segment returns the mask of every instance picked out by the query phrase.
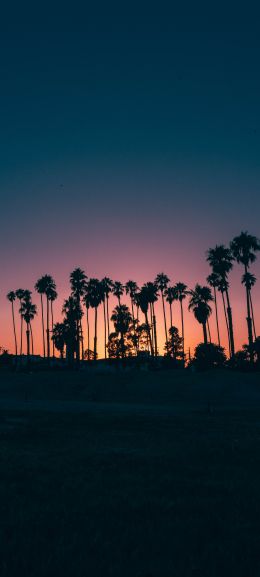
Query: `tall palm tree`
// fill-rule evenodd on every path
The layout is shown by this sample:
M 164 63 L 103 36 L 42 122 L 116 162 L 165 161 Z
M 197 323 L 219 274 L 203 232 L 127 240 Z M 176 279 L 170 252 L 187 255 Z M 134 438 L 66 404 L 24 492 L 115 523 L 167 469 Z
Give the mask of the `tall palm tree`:
M 211 307 L 209 303 L 214 300 L 213 299 L 210 288 L 196 284 L 195 289 L 190 291 L 190 299 L 188 307 L 190 311 L 192 310 L 196 319 L 202 326 L 203 330 L 204 344 L 208 344 L 207 328 L 207 324 L 209 316 L 211 313 Z
M 114 324 L 116 333 L 120 333 L 120 342 L 121 354 L 122 358 L 125 357 L 125 341 L 124 343 L 125 336 L 129 329 L 130 324 L 132 320 L 132 317 L 128 307 L 125 305 L 120 305 L 115 307 L 112 314 L 111 319 Z
M 166 300 L 169 304 L 170 312 L 170 329 L 173 325 L 172 308 L 173 301 L 176 300 L 176 293 L 175 288 L 170 286 L 166 288 L 165 293 Z
M 189 293 L 187 285 L 181 282 L 177 282 L 174 286 L 173 289 L 174 287 L 175 300 L 178 300 L 180 304 L 181 317 L 182 333 L 183 354 L 183 360 L 185 363 L 185 352 L 184 323 L 183 302 L 183 301 Z
M 20 356 L 22 355 L 23 349 L 23 317 L 21 312 L 22 301 L 24 294 L 24 289 L 19 288 L 19 289 L 16 290 L 16 297 L 18 298 L 19 302 L 20 321 Z
M 260 242 L 257 237 L 251 235 L 246 231 L 235 237 L 231 243 L 230 246 L 233 256 L 238 263 L 244 265 L 244 274 L 246 275 L 250 266 L 256 259 L 256 254 L 260 249 Z M 252 322 L 250 301 L 251 289 L 249 282 L 245 282 L 246 292 L 247 314 L 248 336 L 249 349 L 252 351 L 253 345 L 253 337 Z M 251 351 L 251 360 L 253 360 L 253 354 Z
M 56 291 L 56 285 L 54 280 L 51 275 L 45 274 L 36 282 L 35 289 L 41 296 L 42 321 L 43 332 L 44 331 L 43 308 L 42 299 L 42 295 L 46 295 L 46 334 L 47 354 L 47 358 L 50 359 L 50 302 L 49 295 L 51 290 Z M 44 355 L 45 353 L 45 343 L 43 347 Z M 43 344 L 45 341 L 43 338 Z
M 75 353 L 77 353 L 78 341 L 77 327 L 83 313 L 82 312 L 81 306 L 78 305 L 78 300 L 72 295 L 65 300 L 63 305 L 62 312 L 65 315 L 64 324 L 65 325 L 64 332 L 66 339 L 66 354 L 69 365 L 73 366 L 74 363 Z
M 58 295 L 56 290 L 53 288 L 49 288 L 47 291 L 47 296 L 50 303 L 51 311 L 51 331 L 53 335 L 54 320 L 53 309 L 53 303 L 57 298 Z M 54 346 L 54 342 L 52 338 L 52 355 L 53 359 L 55 355 Z
M 161 292 L 162 303 L 163 307 L 164 324 L 165 334 L 165 339 L 166 345 L 168 340 L 167 336 L 167 332 L 166 315 L 165 309 L 164 294 L 170 280 L 167 275 L 163 273 L 159 273 L 156 277 L 155 282 L 159 291 Z
M 45 295 L 47 286 L 45 277 L 41 277 L 35 284 L 35 290 L 40 294 L 41 304 L 41 313 L 42 329 L 43 349 L 43 353 L 44 359 L 46 355 L 45 340 L 45 333 L 44 314 L 43 299 L 43 295 Z
M 159 300 L 158 299 L 158 291 L 157 284 L 154 282 L 148 282 L 143 286 L 146 288 L 148 295 L 148 299 L 150 307 L 151 319 L 151 323 L 153 339 L 153 343 L 155 352 L 155 356 L 158 356 L 157 337 L 156 318 L 155 314 L 154 303 Z
M 89 318 L 89 314 L 90 304 L 88 292 L 88 281 L 87 283 L 84 296 L 83 297 L 83 301 L 85 305 L 86 309 L 87 330 L 87 360 L 91 360 L 89 359 L 90 347 L 90 335 Z
M 132 314 L 133 320 L 135 317 L 134 312 L 135 296 L 139 289 L 137 284 L 135 281 L 129 280 L 125 285 L 126 294 L 129 294 L 131 301 Z
M 104 327 L 104 348 L 105 360 L 107 357 L 107 327 L 106 308 L 106 283 L 103 282 L 103 280 L 100 281 L 101 300 L 103 303 L 103 307 Z
M 143 313 L 145 317 L 146 328 L 147 332 L 148 341 L 150 345 L 151 355 L 154 356 L 154 350 L 151 335 L 150 327 L 148 317 L 149 297 L 150 297 L 149 292 L 149 291 L 146 286 L 143 286 L 139 292 L 135 296 L 136 300 L 138 303 L 138 305 Z
M 249 297 L 250 307 L 252 318 L 252 322 L 254 337 L 255 340 L 256 338 L 256 330 L 255 325 L 254 312 L 252 300 L 252 295 L 251 290 L 255 284 L 257 279 L 256 278 L 252 273 L 248 272 L 243 274 L 241 283 L 246 287 L 247 292 L 248 290 Z
M 24 295 L 21 306 L 20 313 L 22 316 L 26 324 L 27 349 L 27 360 L 29 364 L 30 354 L 30 334 L 32 338 L 31 322 L 34 318 L 37 313 L 37 309 L 36 305 L 33 304 L 31 300 L 31 292 L 29 291 L 24 291 Z
M 75 299 L 77 304 L 78 309 L 81 309 L 81 298 L 84 296 L 86 288 L 86 281 L 87 277 L 85 273 L 82 269 L 78 267 L 78 268 L 74 269 L 70 275 L 71 293 Z M 78 365 L 80 361 L 80 342 L 82 345 L 82 351 L 84 347 L 83 344 L 83 336 L 81 320 L 80 314 L 77 319 L 76 327 L 77 331 L 77 337 L 76 358 Z
M 14 334 L 15 350 L 15 355 L 17 359 L 17 343 L 16 328 L 14 310 L 14 302 L 16 299 L 16 295 L 15 291 L 10 291 L 7 295 L 7 299 L 11 302 L 12 312 L 13 330 Z
M 95 312 L 95 318 L 94 341 L 94 360 L 98 359 L 97 358 L 97 316 L 98 306 L 101 304 L 102 300 L 102 291 L 101 284 L 99 280 L 94 278 L 90 278 L 88 282 L 88 297 L 89 303 L 91 308 L 94 308 Z
M 220 338 L 219 323 L 218 314 L 217 297 L 216 290 L 219 286 L 219 276 L 215 273 L 213 272 L 207 277 L 207 281 L 211 288 L 213 288 L 214 300 L 215 309 L 216 323 L 218 342 L 218 346 L 220 346 Z
M 119 281 L 115 281 L 113 284 L 113 288 L 112 291 L 114 295 L 118 298 L 118 303 L 120 307 L 121 304 L 121 296 L 122 296 L 124 292 L 124 288 L 123 284 Z
M 107 329 L 107 334 L 109 337 L 110 332 L 109 313 L 109 294 L 112 292 L 113 288 L 113 281 L 108 277 L 104 277 L 101 282 L 102 282 L 102 284 L 106 299 L 106 309 Z
M 228 326 L 229 330 L 229 337 L 231 357 L 233 357 L 235 353 L 234 337 L 233 324 L 232 311 L 230 303 L 229 291 L 228 276 L 233 267 L 233 262 L 234 258 L 229 248 L 228 248 L 223 245 L 216 245 L 215 248 L 210 248 L 207 252 L 207 260 L 211 267 L 213 272 L 219 275 L 221 281 L 223 293 L 226 297 L 227 307 Z

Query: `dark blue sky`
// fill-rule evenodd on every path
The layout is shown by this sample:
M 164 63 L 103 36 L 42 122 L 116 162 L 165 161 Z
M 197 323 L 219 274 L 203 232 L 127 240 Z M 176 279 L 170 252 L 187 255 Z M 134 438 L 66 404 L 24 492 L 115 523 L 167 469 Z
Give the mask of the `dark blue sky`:
M 62 251 L 72 257 L 82 247 L 78 260 L 84 257 L 84 244 L 90 245 L 96 263 L 106 235 L 106 247 L 115 255 L 116 236 L 129 229 L 125 242 L 131 237 L 128 254 L 134 261 L 137 245 L 144 257 L 151 248 L 160 259 L 183 234 L 196 238 L 198 252 L 219 240 L 225 242 L 243 227 L 258 234 L 259 210 L 260 145 L 259 10 L 256 3 L 143 3 L 74 3 L 29 3 L 9 6 L 2 14 L 1 43 L 1 147 L 0 151 L 1 239 L 9 247 L 4 256 L 7 268 L 17 252 L 17 237 L 26 262 L 34 257 L 40 263 L 50 259 L 53 268 Z M 134 240 L 130 231 L 135 216 Z

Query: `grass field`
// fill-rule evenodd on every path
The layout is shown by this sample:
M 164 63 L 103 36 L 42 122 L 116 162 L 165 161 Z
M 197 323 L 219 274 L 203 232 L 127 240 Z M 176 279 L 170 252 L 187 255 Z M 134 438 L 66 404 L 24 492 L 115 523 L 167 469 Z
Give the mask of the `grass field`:
M 260 375 L 167 373 L 129 374 L 116 376 L 72 374 L 60 375 L 2 375 L 0 387 L 1 498 L 0 505 L 1 548 L 0 577 L 56 577 L 60 575 L 67 577 L 149 577 L 219 577 L 225 576 L 258 577 L 260 573 L 259 539 L 260 535 Z M 45 399 L 44 411 L 40 409 L 41 399 Z

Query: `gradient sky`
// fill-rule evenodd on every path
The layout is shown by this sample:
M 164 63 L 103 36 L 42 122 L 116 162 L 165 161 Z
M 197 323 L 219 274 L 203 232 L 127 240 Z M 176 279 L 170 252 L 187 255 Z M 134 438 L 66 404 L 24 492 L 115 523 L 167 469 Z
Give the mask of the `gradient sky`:
M 48 3 L 11 6 L 1 16 L 0 52 L 1 64 L 0 119 L 0 198 L 1 287 L 0 298 L 0 344 L 12 350 L 9 307 L 5 296 L 8 291 L 19 287 L 32 289 L 38 277 L 46 273 L 54 275 L 60 296 L 55 309 L 58 319 L 63 299 L 69 291 L 68 273 L 77 266 L 84 268 L 89 276 L 108 276 L 124 282 L 133 277 L 139 283 L 153 279 L 158 272 L 165 271 L 174 282 L 182 280 L 192 287 L 196 281 L 204 283 L 209 270 L 204 258 L 206 249 L 218 243 L 226 243 L 243 229 L 259 236 L 260 182 L 260 80 L 259 71 L 260 41 L 259 36 L 260 14 L 256 3 L 201 3 L 187 2 L 178 7 L 171 3 L 95 3 L 95 7 L 74 2 L 53 5 Z M 238 267 L 231 276 L 231 290 L 237 347 L 246 340 L 244 293 L 240 285 L 240 271 Z M 201 339 L 201 327 L 187 314 L 188 345 Z M 253 296 L 257 311 L 258 333 L 260 329 L 260 298 L 257 284 Z M 260 258 L 253 270 L 260 277 Z M 36 332 L 40 329 L 38 318 L 34 323 Z M 177 305 L 175 321 L 180 326 Z

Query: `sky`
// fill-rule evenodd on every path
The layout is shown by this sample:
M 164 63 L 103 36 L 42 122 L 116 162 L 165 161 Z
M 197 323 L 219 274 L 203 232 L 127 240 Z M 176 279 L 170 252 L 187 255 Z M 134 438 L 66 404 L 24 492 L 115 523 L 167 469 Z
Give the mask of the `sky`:
M 127 3 L 32 3 L 7 5 L 1 16 L 0 53 L 1 88 L 0 95 L 0 236 L 1 258 L 0 309 L 0 345 L 13 351 L 10 307 L 5 294 L 19 287 L 33 289 L 36 280 L 45 273 L 53 274 L 60 296 L 55 306 L 55 319 L 59 320 L 63 300 L 69 293 L 69 273 L 77 266 L 83 268 L 89 277 L 108 277 L 125 282 L 131 277 L 139 283 L 151 280 L 161 271 L 167 273 L 172 283 L 182 281 L 192 288 L 196 282 L 204 283 L 209 271 L 204 251 L 218 243 L 227 243 L 244 229 L 259 237 L 260 181 L 260 84 L 259 69 L 260 41 L 259 36 L 260 10 L 256 3 L 177 3 L 173 2 Z M 230 278 L 231 295 L 237 348 L 246 340 L 245 304 L 244 293 L 240 283 L 241 269 L 236 267 Z M 187 347 L 202 340 L 202 331 L 185 306 Z M 259 284 L 253 291 L 258 334 L 260 330 L 260 305 Z M 37 351 L 41 352 L 40 321 L 38 317 L 34 322 Z M 260 278 L 260 258 L 251 270 Z M 177 327 L 180 321 L 178 305 L 173 311 Z M 158 321 L 162 320 L 161 304 L 157 304 Z M 159 331 L 160 351 L 163 346 L 163 333 Z M 213 337 L 215 333 L 213 316 L 211 322 Z M 98 354 L 104 354 L 100 341 Z M 34 302 L 39 303 L 38 295 L 34 295 Z M 226 337 L 223 327 L 223 344 Z

